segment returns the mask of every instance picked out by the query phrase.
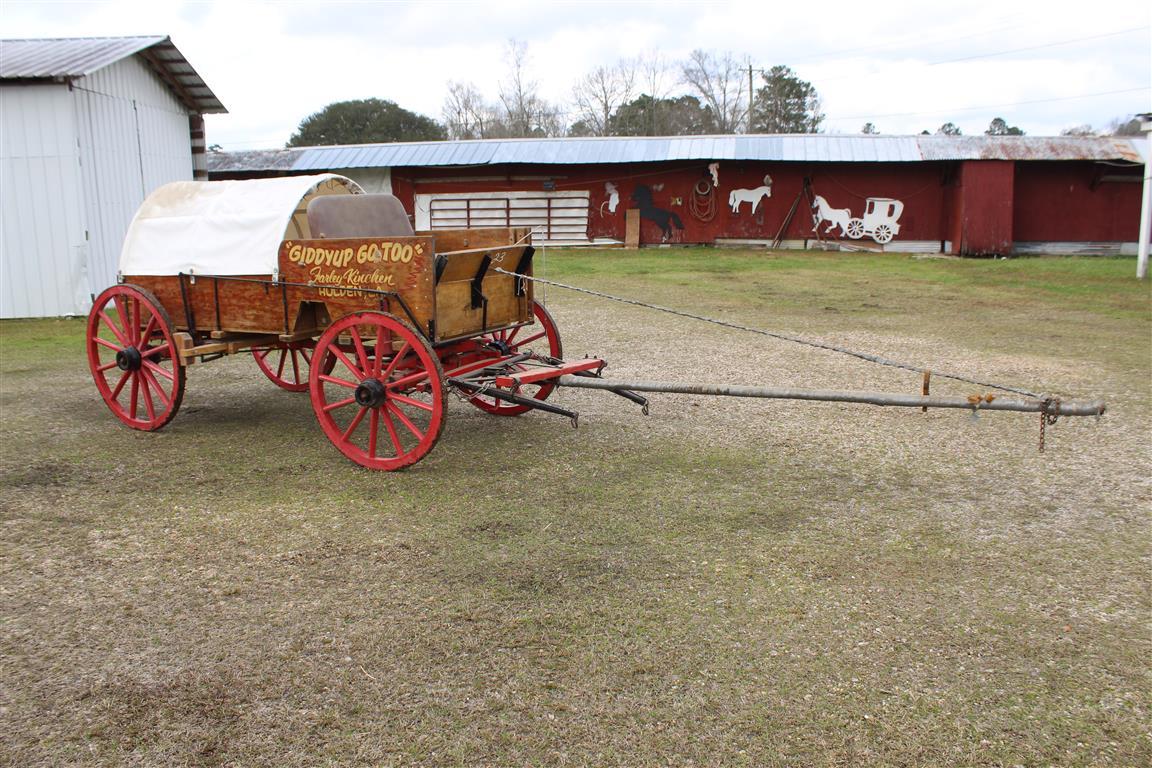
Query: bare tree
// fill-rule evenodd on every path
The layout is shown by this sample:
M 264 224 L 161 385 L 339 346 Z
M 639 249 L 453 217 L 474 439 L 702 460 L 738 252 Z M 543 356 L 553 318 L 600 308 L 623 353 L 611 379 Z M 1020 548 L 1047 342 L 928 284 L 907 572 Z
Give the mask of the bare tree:
M 631 61 L 623 60 L 610 67 L 600 66 L 583 77 L 573 88 L 573 95 L 578 121 L 582 126 L 582 135 L 601 136 L 610 135 L 610 118 L 618 108 L 632 99 L 636 77 L 636 63 Z
M 504 120 L 512 137 L 560 136 L 563 131 L 558 111 L 538 94 L 538 84 L 529 78 L 527 71 L 528 52 L 526 43 L 514 39 L 509 41 L 507 50 L 508 68 L 508 79 L 500 85 L 500 99 L 504 109 Z
M 507 128 L 502 122 L 498 107 L 486 101 L 473 83 L 448 82 L 448 92 L 442 110 L 442 115 L 449 139 L 475 139 L 498 138 L 509 135 Z
M 744 121 L 747 112 L 744 88 L 746 81 L 743 76 L 745 71 L 730 53 L 717 54 L 697 49 L 692 52 L 688 60 L 682 63 L 681 70 L 684 81 L 698 94 L 701 100 L 713 113 L 717 131 L 726 134 L 735 133 Z

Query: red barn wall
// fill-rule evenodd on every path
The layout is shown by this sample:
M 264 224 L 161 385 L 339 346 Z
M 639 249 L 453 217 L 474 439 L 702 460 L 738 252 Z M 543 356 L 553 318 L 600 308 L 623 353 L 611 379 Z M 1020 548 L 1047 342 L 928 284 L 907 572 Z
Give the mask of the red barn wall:
M 954 251 L 964 255 L 986 255 L 1011 253 L 1013 245 L 1014 163 L 1005 161 L 965 161 L 960 164 L 953 204 L 951 235 Z
M 833 208 L 849 208 L 854 216 L 861 217 L 867 197 L 892 197 L 905 202 L 899 240 L 944 240 L 950 213 L 950 163 L 864 163 L 819 165 L 807 163 L 721 162 L 719 170 L 720 186 L 709 201 L 712 218 L 706 221 L 693 213 L 692 201 L 697 184 L 711 179 L 706 162 L 681 163 L 619 164 L 596 166 L 496 166 L 473 169 L 394 168 L 393 189 L 411 213 L 415 193 L 450 193 L 492 191 L 543 190 L 546 180 L 557 190 L 587 190 L 590 194 L 589 236 L 624 240 L 625 210 L 636 206 L 633 196 L 641 186 L 649 187 L 655 207 L 674 213 L 684 229 L 673 227 L 672 243 L 710 243 L 722 238 L 772 240 L 801 191 L 804 177 L 811 178 L 814 193 L 823 196 Z M 735 188 L 753 189 L 764 184 L 765 175 L 771 176 L 772 197 L 761 200 L 754 214 L 746 202 L 734 214 L 729 205 L 729 192 Z M 812 212 L 803 200 L 784 235 L 787 240 L 812 237 Z M 660 244 L 663 234 L 657 224 L 644 218 L 641 227 L 642 244 Z M 605 183 L 615 184 L 621 199 L 615 213 L 609 212 Z
M 1139 238 L 1140 195 L 1142 188 L 1142 167 L 1124 167 L 1086 162 L 1030 162 L 1016 164 L 1014 220 L 1015 241 L 1024 242 L 1044 241 L 1095 242 L 1136 242 Z M 1115 178 L 1127 178 L 1131 181 L 1119 181 Z

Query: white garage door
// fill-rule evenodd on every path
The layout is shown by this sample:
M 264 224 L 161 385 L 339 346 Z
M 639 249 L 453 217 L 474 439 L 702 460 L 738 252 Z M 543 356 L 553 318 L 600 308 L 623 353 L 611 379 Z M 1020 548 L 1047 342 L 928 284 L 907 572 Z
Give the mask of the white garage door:
M 415 222 L 417 230 L 426 231 L 440 229 L 487 227 L 530 227 L 534 229 L 533 241 L 539 243 L 588 243 L 588 226 L 589 192 L 585 191 L 493 192 L 416 194 L 415 199 Z

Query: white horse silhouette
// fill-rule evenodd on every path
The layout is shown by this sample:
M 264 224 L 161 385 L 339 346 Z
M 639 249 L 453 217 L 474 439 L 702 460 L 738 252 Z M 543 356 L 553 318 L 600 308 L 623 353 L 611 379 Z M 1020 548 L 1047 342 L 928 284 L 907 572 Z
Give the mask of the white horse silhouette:
M 739 213 L 740 205 L 745 202 L 751 203 L 752 208 L 751 213 L 755 213 L 762 199 L 770 198 L 772 180 L 770 176 L 764 176 L 765 185 L 751 189 L 744 188 L 734 189 L 730 192 L 729 199 L 729 203 L 732 213 Z
M 839 209 L 832 208 L 822 196 L 817 195 L 812 206 L 817 212 L 813 214 L 813 231 L 817 230 L 822 222 L 830 222 L 824 234 L 829 234 L 835 227 L 840 226 L 840 235 L 847 235 L 849 222 L 852 218 L 851 210 L 847 208 Z

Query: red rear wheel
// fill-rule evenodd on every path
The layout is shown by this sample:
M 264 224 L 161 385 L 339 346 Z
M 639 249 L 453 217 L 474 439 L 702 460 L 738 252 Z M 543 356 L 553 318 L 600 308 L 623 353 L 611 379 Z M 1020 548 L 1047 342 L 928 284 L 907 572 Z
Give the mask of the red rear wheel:
M 408 323 L 386 313 L 368 311 L 347 315 L 330 326 L 317 342 L 309 376 L 311 402 L 321 427 L 332 443 L 349 459 L 371 469 L 394 470 L 409 466 L 424 457 L 437 442 L 444 426 L 446 406 L 444 376 L 439 362 L 428 343 Z
M 516 354 L 529 349 L 556 358 L 562 358 L 562 346 L 557 325 L 544 306 L 537 302 L 533 302 L 533 312 L 536 324 L 493 333 L 480 337 L 479 341 L 491 345 L 485 350 L 490 354 Z M 472 404 L 487 413 L 502 416 L 516 416 L 532 410 L 529 406 L 511 403 L 478 393 L 469 399 Z M 523 385 L 518 393 L 542 401 L 546 399 L 556 387 L 552 382 Z M 491 350 L 491 346 L 508 351 L 499 353 Z
M 186 370 L 177 356 L 170 319 L 158 300 L 149 292 L 134 285 L 124 284 L 111 287 L 98 296 L 89 315 L 87 326 L 87 352 L 91 371 L 98 390 L 108 406 L 121 421 L 133 429 L 152 431 L 160 429 L 176 415 L 183 397 Z
M 315 343 L 310 341 L 282 342 L 269 347 L 258 347 L 250 350 L 258 366 L 268 379 L 281 388 L 294 392 L 303 392 L 308 390 L 309 372 L 314 353 Z

